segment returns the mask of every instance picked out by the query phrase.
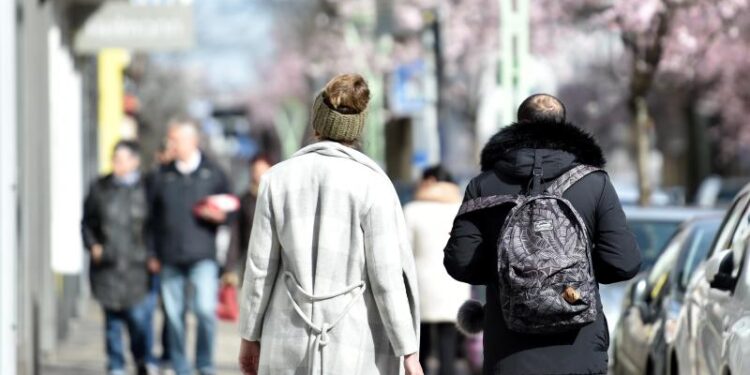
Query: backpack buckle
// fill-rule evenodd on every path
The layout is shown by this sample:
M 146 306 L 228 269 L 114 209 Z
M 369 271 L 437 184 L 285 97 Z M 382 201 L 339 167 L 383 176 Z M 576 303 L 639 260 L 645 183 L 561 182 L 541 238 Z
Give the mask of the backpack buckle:
M 532 176 L 529 182 L 530 186 L 529 191 L 531 195 L 537 195 L 541 194 L 541 187 L 542 181 L 543 171 L 541 167 L 535 166 L 532 171 Z

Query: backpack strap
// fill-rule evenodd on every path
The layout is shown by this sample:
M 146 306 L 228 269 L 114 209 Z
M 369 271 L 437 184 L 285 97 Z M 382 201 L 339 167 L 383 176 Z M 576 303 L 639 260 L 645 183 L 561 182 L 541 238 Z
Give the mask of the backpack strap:
M 491 196 L 480 197 L 466 201 L 462 204 L 457 215 L 459 216 L 476 211 L 490 208 L 509 203 L 517 204 L 519 197 L 515 195 L 495 195 Z
M 540 195 L 542 192 L 542 181 L 543 177 L 542 158 L 540 154 L 540 150 L 534 150 L 534 162 L 532 171 L 532 175 L 530 181 L 530 186 L 528 190 L 529 194 L 533 196 Z
M 605 172 L 603 169 L 587 165 L 579 165 L 566 172 L 551 183 L 545 192 L 555 195 L 560 196 L 583 177 L 595 172 Z

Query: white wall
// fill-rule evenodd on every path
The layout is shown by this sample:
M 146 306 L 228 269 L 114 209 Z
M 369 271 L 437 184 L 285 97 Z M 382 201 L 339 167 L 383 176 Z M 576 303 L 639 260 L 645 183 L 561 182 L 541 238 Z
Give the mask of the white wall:
M 48 31 L 49 55 L 49 75 L 50 137 L 49 141 L 50 175 L 50 224 L 51 238 L 50 242 L 51 266 L 53 271 L 60 274 L 79 274 L 83 267 L 83 251 L 80 228 L 80 220 L 82 216 L 82 167 L 82 85 L 81 76 L 74 66 L 74 61 L 68 50 L 62 43 L 59 25 L 53 25 Z
M 0 363 L 4 374 L 16 374 L 16 344 L 17 340 L 16 323 L 16 309 L 17 223 L 16 217 L 17 201 L 16 189 L 17 185 L 16 164 L 16 120 L 17 105 L 16 98 L 16 42 L 15 1 L 2 1 L 0 5 L 0 83 L 0 143 L 0 307 Z

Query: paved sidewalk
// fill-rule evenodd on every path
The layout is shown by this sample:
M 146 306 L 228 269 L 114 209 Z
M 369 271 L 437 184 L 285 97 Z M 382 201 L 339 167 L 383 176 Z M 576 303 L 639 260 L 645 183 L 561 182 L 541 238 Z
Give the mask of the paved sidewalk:
M 50 358 L 43 361 L 42 375 L 99 375 L 106 374 L 106 358 L 104 349 L 103 328 L 103 314 L 96 301 L 89 301 L 82 317 L 72 321 L 69 338 L 60 344 L 56 353 Z M 236 324 L 220 321 L 215 350 L 215 359 L 218 375 L 241 375 L 236 363 L 239 351 L 240 341 Z M 192 315 L 188 314 L 189 335 L 187 348 L 189 353 L 189 358 L 194 358 L 195 338 L 195 321 Z M 156 337 L 153 350 L 155 355 L 159 355 L 161 351 L 159 334 L 161 329 L 162 315 L 158 310 L 154 320 Z M 465 375 L 469 373 L 465 361 L 461 360 L 456 365 L 455 375 Z M 437 364 L 433 359 L 429 365 L 434 371 Z M 131 365 L 133 360 L 127 359 Z M 134 373 L 131 367 L 131 374 Z
M 104 349 L 103 326 L 103 313 L 96 302 L 89 301 L 82 317 L 71 322 L 70 337 L 59 345 L 58 349 L 51 358 L 44 361 L 42 375 L 99 375 L 106 374 L 106 358 Z M 219 322 L 215 352 L 215 358 L 218 375 L 240 375 L 239 369 L 236 365 L 240 342 L 235 323 Z M 190 359 L 194 358 L 195 321 L 189 313 L 188 318 L 189 331 L 188 340 L 188 350 Z M 157 312 L 155 319 L 156 334 L 154 352 L 157 355 L 161 353 L 160 341 L 159 336 L 162 318 L 161 314 Z

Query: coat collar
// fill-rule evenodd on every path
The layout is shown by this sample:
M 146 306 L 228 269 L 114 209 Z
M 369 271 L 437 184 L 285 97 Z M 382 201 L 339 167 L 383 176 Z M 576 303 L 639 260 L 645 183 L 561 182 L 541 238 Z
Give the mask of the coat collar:
M 417 190 L 414 197 L 416 201 L 434 202 L 443 203 L 460 203 L 462 199 L 461 193 L 459 188 L 456 184 L 448 182 L 438 182 L 425 186 L 420 186 Z
M 481 153 L 481 171 L 491 170 L 497 162 L 510 152 L 525 149 L 547 149 L 564 151 L 574 155 L 577 163 L 589 165 L 602 168 L 606 163 L 602 150 L 591 134 L 569 123 L 538 122 L 515 123 L 502 129 L 488 141 Z
M 382 175 L 387 177 L 387 176 L 380 166 L 367 156 L 351 147 L 345 146 L 337 142 L 329 141 L 320 141 L 307 146 L 301 149 L 291 156 L 293 158 L 312 153 L 316 153 L 322 155 L 332 157 L 347 158 L 365 166 Z

